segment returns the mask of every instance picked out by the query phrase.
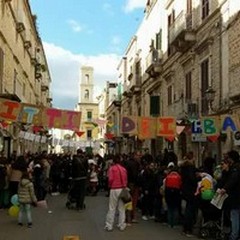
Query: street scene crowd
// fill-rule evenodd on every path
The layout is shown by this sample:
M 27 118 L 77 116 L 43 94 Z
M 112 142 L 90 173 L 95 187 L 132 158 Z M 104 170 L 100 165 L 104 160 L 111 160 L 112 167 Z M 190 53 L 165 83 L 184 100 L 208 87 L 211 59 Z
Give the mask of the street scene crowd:
M 114 231 L 115 221 L 121 231 L 140 221 L 152 220 L 166 224 L 171 228 L 181 225 L 181 233 L 188 237 L 192 237 L 197 234 L 205 238 L 211 237 L 215 239 L 228 239 L 232 240 L 239 239 L 240 213 L 240 158 L 237 151 L 232 150 L 223 155 L 222 159 L 207 158 L 203 160 L 202 166 L 197 167 L 193 152 L 188 152 L 182 159 L 178 159 L 174 152 L 166 149 L 154 158 L 147 150 L 143 153 L 137 151 L 131 154 L 113 155 L 109 154 L 103 157 L 99 155 L 88 154 L 79 149 L 76 154 L 67 153 L 58 155 L 54 154 L 49 154 L 45 151 L 33 154 L 29 153 L 18 157 L 15 151 L 9 159 L 5 158 L 2 152 L 0 160 L 0 209 L 7 209 L 11 208 L 11 198 L 17 194 L 19 204 L 18 225 L 23 226 L 25 214 L 28 227 L 32 227 L 33 221 L 31 214 L 31 206 L 37 206 L 41 201 L 46 201 L 48 193 L 53 196 L 67 192 L 66 207 L 78 211 L 83 211 L 88 205 L 85 196 L 96 196 L 103 191 L 109 199 L 109 206 L 105 221 L 105 231 Z M 227 196 L 222 205 L 219 209 L 211 203 L 216 194 L 220 196 Z M 124 189 L 129 191 L 131 197 L 125 203 L 120 197 Z M 198 233 L 194 232 L 194 225 L 201 219 Z

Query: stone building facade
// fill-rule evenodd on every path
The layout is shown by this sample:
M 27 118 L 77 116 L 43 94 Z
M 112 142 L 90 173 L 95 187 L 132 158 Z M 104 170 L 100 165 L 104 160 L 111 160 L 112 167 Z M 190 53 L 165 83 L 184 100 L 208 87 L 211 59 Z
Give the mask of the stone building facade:
M 0 97 L 6 98 L 36 105 L 51 106 L 51 102 L 50 85 L 51 79 L 45 54 L 40 36 L 37 27 L 37 17 L 32 14 L 28 0 L 21 0 L 17 1 L 9 0 L 0 1 L 0 84 Z M 9 135 L 5 136 L 1 136 L 1 148 L 8 152 L 8 154 L 13 150 L 17 150 L 18 142 L 15 136 L 19 130 L 13 123 L 8 128 Z
M 181 159 L 188 151 L 193 151 L 200 165 L 203 158 L 209 154 L 213 157 L 220 158 L 221 154 L 233 146 L 231 133 L 220 137 L 218 141 L 213 143 L 209 141 L 203 136 L 195 138 L 189 131 L 191 120 L 206 116 L 220 116 L 238 111 L 238 98 L 240 91 L 237 87 L 237 82 L 238 71 L 239 35 L 237 30 L 239 26 L 239 15 L 240 5 L 237 0 L 179 0 L 153 1 L 149 0 L 146 6 L 144 18 L 138 30 L 131 40 L 120 63 L 118 81 L 123 84 L 123 96 L 121 102 L 121 115 L 144 116 L 172 116 L 176 118 L 179 125 L 185 127 L 184 131 L 176 136 L 175 141 L 171 142 L 159 137 L 141 140 L 134 136 L 123 136 L 123 141 L 135 142 L 134 147 L 143 150 L 147 147 L 154 156 L 160 150 L 167 148 L 175 151 Z M 214 94 L 214 99 L 209 100 L 206 94 L 211 90 Z M 134 149 L 128 149 L 129 153 Z

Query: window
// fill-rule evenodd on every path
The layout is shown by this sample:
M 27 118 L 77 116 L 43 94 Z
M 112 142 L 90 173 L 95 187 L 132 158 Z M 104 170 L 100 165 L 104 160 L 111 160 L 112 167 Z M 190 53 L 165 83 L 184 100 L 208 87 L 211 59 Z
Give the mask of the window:
M 93 112 L 89 111 L 87 113 L 87 118 L 88 120 L 92 120 L 92 113 Z
M 154 96 L 150 96 L 150 115 L 153 116 L 159 116 L 160 112 L 160 96 L 156 96 L 158 95 Z
M 168 92 L 168 105 L 171 105 L 173 102 L 173 88 L 172 85 L 168 86 L 167 92 L 168 90 L 167 94 Z
M 206 114 L 208 110 L 208 104 L 207 100 L 205 96 L 205 93 L 209 86 L 209 59 L 205 59 L 201 64 L 201 92 L 202 102 L 201 100 L 202 106 L 202 113 L 204 113 Z
M 90 139 L 92 138 L 92 130 L 87 130 L 87 138 Z
M 209 0 L 202 0 L 202 20 L 204 20 L 209 14 Z
M 84 98 L 87 99 L 89 99 L 89 91 L 90 90 L 86 89 L 84 94 Z
M 169 27 L 174 23 L 175 19 L 175 11 L 176 10 L 172 9 L 172 13 L 168 15 L 168 27 Z
M 187 0 L 187 14 L 192 14 L 192 0 Z
M 162 29 L 160 29 L 158 33 L 156 35 L 156 49 L 161 50 L 162 48 Z
M 190 102 L 192 98 L 192 74 L 193 73 L 189 72 L 185 75 L 185 100 L 188 102 Z
M 23 83 L 23 96 L 26 96 L 26 85 L 27 84 Z
M 13 93 L 15 94 L 17 90 L 17 84 L 18 78 L 18 74 L 16 70 L 17 69 L 14 69 L 14 73 L 13 86 Z
M 89 75 L 87 74 L 85 74 L 85 83 L 88 84 L 89 84 Z

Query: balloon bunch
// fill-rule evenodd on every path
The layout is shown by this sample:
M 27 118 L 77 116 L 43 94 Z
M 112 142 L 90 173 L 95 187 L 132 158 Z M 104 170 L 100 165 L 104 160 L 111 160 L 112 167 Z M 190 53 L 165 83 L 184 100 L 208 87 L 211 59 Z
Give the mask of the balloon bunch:
M 12 217 L 17 217 L 19 212 L 19 206 L 18 195 L 16 194 L 12 196 L 11 199 L 12 206 L 8 209 L 8 214 Z

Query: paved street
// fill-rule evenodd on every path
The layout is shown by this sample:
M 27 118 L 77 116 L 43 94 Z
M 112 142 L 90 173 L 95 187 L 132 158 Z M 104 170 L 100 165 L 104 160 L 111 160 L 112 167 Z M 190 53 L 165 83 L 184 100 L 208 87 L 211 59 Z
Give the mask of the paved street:
M 147 240 L 151 235 L 151 240 L 167 239 L 168 240 L 177 240 L 188 239 L 180 234 L 182 228 L 171 229 L 160 223 L 155 223 L 153 220 L 147 221 L 140 220 L 138 224 L 135 224 L 129 227 L 123 232 L 119 231 L 116 227 L 113 232 L 107 232 L 103 230 L 105 216 L 107 209 L 108 199 L 103 194 L 96 197 L 87 197 L 86 201 L 87 205 L 87 209 L 81 212 L 77 212 L 73 210 L 69 210 L 65 208 L 66 195 L 54 196 L 48 196 L 49 204 L 49 209 L 33 208 L 33 227 L 30 229 L 25 226 L 21 227 L 17 225 L 17 219 L 8 216 L 6 210 L 0 210 L 0 240 L 63 240 L 63 236 L 74 235 L 78 235 L 81 240 L 120 240 L 124 239 L 125 240 Z M 53 213 L 48 213 L 50 209 Z

